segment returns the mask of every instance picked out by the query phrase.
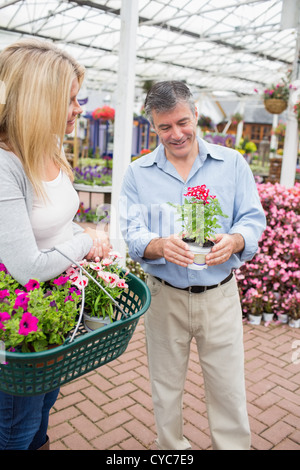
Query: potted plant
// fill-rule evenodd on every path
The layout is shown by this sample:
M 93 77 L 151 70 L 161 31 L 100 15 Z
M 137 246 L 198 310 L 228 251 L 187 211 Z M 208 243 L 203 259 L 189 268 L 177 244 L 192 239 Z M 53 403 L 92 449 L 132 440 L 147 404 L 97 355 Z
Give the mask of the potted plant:
M 243 119 L 244 119 L 242 114 L 237 112 L 238 113 L 234 113 L 231 118 L 232 124 L 235 125 L 243 121 Z
M 264 103 L 266 110 L 272 114 L 280 114 L 287 108 L 289 97 L 290 91 L 297 88 L 293 87 L 289 82 L 290 73 L 288 79 L 284 78 L 277 84 L 272 84 L 267 88 L 264 91 L 263 95 Z
M 274 314 L 276 310 L 277 306 L 277 300 L 275 295 L 273 291 L 264 292 L 264 293 L 262 297 L 262 313 L 263 319 L 265 322 L 269 322 L 273 320 Z
M 2 341 L 6 349 L 11 351 L 18 350 L 24 352 L 39 352 L 63 344 L 68 334 L 75 326 L 81 295 L 78 289 L 74 288 L 67 276 L 61 276 L 48 282 L 39 282 L 31 279 L 24 287 L 11 277 L 2 263 L 0 269 L 0 342 Z
M 113 121 L 115 116 L 115 110 L 112 108 L 106 105 L 105 105 L 101 108 L 97 108 L 92 112 L 92 116 L 94 120 L 99 120 L 106 121 L 110 120 Z
M 248 318 L 248 322 L 254 325 L 258 325 L 261 323 L 262 315 L 262 299 L 263 295 L 260 289 L 256 289 L 252 287 L 248 289 L 242 298 L 242 308 L 244 313 Z
M 198 125 L 204 130 L 210 130 L 214 129 L 214 124 L 212 120 L 209 116 L 206 116 L 202 114 L 199 117 L 198 121 Z
M 117 299 L 125 288 L 129 287 L 126 283 L 126 274 L 118 264 L 118 258 L 121 256 L 116 252 L 111 252 L 109 258 L 102 259 L 100 262 L 90 262 L 83 260 L 80 264 L 87 272 L 91 276 L 106 290 L 104 291 L 86 275 L 80 276 L 80 269 L 76 266 L 72 266 L 67 270 L 67 274 L 70 278 L 71 283 L 77 288 L 81 290 L 84 288 L 85 292 L 84 315 L 84 324 L 87 331 L 92 331 L 106 325 L 111 323 L 114 319 L 114 315 L 115 305 L 112 299 Z
M 289 326 L 296 328 L 300 328 L 300 293 L 296 291 L 292 291 L 287 294 L 284 299 L 281 306 L 283 310 L 284 311 L 288 312 L 288 316 L 289 318 L 288 320 Z
M 191 269 L 195 269 L 199 270 L 207 268 L 205 261 L 205 257 L 211 250 L 213 243 L 211 239 L 215 234 L 217 229 L 222 227 L 218 223 L 218 217 L 229 217 L 222 212 L 221 206 L 216 196 L 210 194 L 209 190 L 204 184 L 200 186 L 189 187 L 187 193 L 183 195 L 186 196 L 183 205 L 169 203 L 176 208 L 181 223 L 183 240 L 189 243 L 190 249 L 195 255 L 194 259 L 194 263 L 188 266 Z

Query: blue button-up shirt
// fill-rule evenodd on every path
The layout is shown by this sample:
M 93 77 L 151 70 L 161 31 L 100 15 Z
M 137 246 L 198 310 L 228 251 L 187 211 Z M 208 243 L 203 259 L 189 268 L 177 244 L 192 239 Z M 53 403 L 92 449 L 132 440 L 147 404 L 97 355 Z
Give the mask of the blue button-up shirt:
M 265 227 L 266 222 L 251 169 L 241 154 L 233 149 L 208 143 L 198 138 L 199 153 L 185 182 L 165 156 L 164 148 L 161 144 L 151 153 L 130 164 L 124 178 L 120 200 L 120 225 L 123 236 L 128 246 L 130 258 L 140 263 L 145 272 L 162 279 L 177 287 L 183 288 L 194 285 L 212 285 L 217 284 L 227 277 L 232 270 L 253 257 L 258 247 L 258 242 Z M 152 239 L 181 232 L 181 226 L 175 209 L 167 203 L 183 204 L 188 187 L 198 186 L 204 184 L 219 200 L 223 211 L 229 218 L 220 217 L 218 221 L 221 226 L 217 233 L 240 233 L 243 237 L 246 245 L 241 253 L 235 254 L 225 263 L 199 271 L 188 269 L 169 262 L 162 258 L 151 260 L 144 258 L 144 250 Z

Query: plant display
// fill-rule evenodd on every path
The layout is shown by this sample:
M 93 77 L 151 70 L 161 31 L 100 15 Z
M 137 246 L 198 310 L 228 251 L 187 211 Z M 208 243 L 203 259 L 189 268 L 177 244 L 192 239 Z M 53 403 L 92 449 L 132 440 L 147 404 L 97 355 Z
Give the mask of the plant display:
M 107 167 L 103 167 L 98 165 L 93 166 L 89 165 L 82 168 L 76 166 L 73 171 L 74 173 L 74 182 L 78 184 L 97 185 L 101 186 L 112 185 L 112 169 Z
M 267 226 L 260 240 L 258 252 L 252 260 L 244 265 L 236 272 L 244 315 L 256 311 L 272 311 L 279 318 L 282 313 L 290 315 L 295 319 L 300 318 L 299 299 L 300 275 L 299 263 L 300 255 L 300 243 L 298 235 L 300 231 L 300 184 L 298 183 L 292 188 L 288 189 L 279 184 L 265 183 L 257 186 L 267 220 Z
M 187 193 L 185 194 L 186 198 L 183 205 L 168 203 L 172 206 L 175 207 L 182 225 L 182 234 L 184 238 L 194 240 L 197 244 L 202 245 L 216 233 L 216 229 L 221 227 L 218 223 L 218 217 L 228 217 L 222 211 L 220 204 L 216 196 L 210 194 L 209 189 L 204 185 L 193 187 L 189 187 Z
M 235 147 L 236 140 L 236 136 L 232 134 L 214 133 L 206 133 L 203 138 L 206 141 L 217 145 L 221 145 L 226 147 L 233 148 Z
M 121 292 L 129 286 L 126 283 L 126 276 L 128 272 L 124 273 L 118 264 L 118 258 L 121 256 L 116 252 L 111 251 L 109 258 L 101 259 L 101 262 L 91 262 L 84 260 L 79 264 L 86 270 L 88 274 L 98 281 L 98 282 L 114 300 L 122 293 Z M 85 300 L 84 307 L 86 312 L 91 316 L 99 317 L 108 315 L 111 320 L 113 319 L 114 304 L 112 300 L 108 297 L 104 291 L 100 288 L 84 273 L 80 277 L 80 269 L 76 266 L 71 266 L 66 272 L 71 282 L 77 289 L 82 290 L 83 287 L 85 291 Z
M 74 327 L 81 297 L 80 291 L 72 285 L 67 276 L 61 276 L 48 282 L 39 282 L 31 279 L 24 287 L 12 278 L 2 263 L 0 269 L 0 339 L 4 344 L 6 349 L 13 351 L 16 347 L 24 352 L 46 350 L 51 345 L 62 345 L 68 334 Z

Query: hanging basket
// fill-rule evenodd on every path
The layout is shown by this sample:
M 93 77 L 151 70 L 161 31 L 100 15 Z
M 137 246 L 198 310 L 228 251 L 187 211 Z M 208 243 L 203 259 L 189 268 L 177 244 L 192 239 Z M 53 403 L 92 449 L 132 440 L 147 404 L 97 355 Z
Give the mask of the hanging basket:
M 264 101 L 265 108 L 269 113 L 274 114 L 281 114 L 286 108 L 287 110 L 287 103 L 285 100 L 279 99 L 275 99 L 271 98 Z
M 88 333 L 81 322 L 82 314 L 79 315 L 79 320 L 76 327 L 64 344 L 47 351 L 27 353 L 15 352 L 5 352 L 5 361 L 0 362 L 0 391 L 17 396 L 33 396 L 49 392 L 115 359 L 124 353 L 133 334 L 140 318 L 149 308 L 151 296 L 148 287 L 138 278 L 129 272 L 127 280 L 128 288 L 123 292 L 118 300 L 116 314 L 113 323 L 92 332 Z

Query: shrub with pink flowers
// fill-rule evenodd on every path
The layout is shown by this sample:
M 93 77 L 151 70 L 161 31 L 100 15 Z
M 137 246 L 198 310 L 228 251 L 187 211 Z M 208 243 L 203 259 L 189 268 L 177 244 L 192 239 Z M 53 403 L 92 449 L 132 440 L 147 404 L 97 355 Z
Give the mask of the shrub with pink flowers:
M 287 314 L 294 319 L 300 319 L 300 302 L 299 287 L 300 271 L 299 267 L 300 249 L 299 233 L 300 229 L 300 184 L 296 183 L 293 188 L 288 189 L 278 184 L 267 183 L 258 185 L 258 190 L 267 220 L 267 227 L 263 234 L 259 243 L 259 250 L 253 259 L 241 267 L 236 273 L 239 286 L 244 315 L 251 313 L 260 314 L 264 312 L 273 312 L 280 319 L 281 314 Z

